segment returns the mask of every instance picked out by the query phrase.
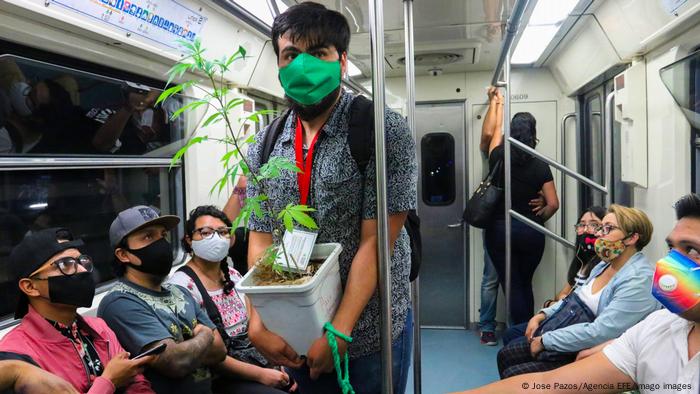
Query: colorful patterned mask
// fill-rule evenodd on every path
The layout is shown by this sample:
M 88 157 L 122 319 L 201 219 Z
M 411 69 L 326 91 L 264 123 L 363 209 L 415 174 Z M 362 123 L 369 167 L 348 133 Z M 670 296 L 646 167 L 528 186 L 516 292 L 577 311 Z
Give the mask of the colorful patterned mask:
M 603 261 L 610 262 L 622 254 L 626 247 L 624 243 L 624 239 L 616 241 L 612 241 L 601 238 L 598 238 L 595 242 L 595 252 Z
M 653 286 L 652 293 L 655 298 L 670 311 L 677 314 L 683 313 L 697 305 L 700 301 L 700 266 L 691 259 L 675 250 L 671 250 L 667 255 L 656 263 L 656 268 L 653 280 Z

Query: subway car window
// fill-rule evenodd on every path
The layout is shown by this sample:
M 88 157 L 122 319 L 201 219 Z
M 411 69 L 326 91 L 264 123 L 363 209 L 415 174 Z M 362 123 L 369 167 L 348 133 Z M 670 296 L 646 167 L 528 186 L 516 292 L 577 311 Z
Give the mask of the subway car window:
M 171 121 L 170 116 L 188 100 L 179 95 L 156 106 L 155 102 L 161 91 L 144 85 L 106 77 L 12 55 L 0 55 L 0 155 L 22 156 L 37 155 L 121 155 L 159 157 L 169 157 L 176 151 L 185 133 L 184 117 Z
M 421 139 L 422 187 L 422 198 L 426 205 L 433 206 L 448 205 L 455 201 L 455 144 L 454 139 L 449 133 L 431 133 L 426 135 Z
M 10 317 L 14 310 L 17 286 L 8 270 L 8 258 L 11 250 L 26 234 L 46 228 L 59 226 L 68 228 L 86 243 L 82 251 L 92 257 L 96 267 L 94 274 L 98 285 L 114 278 L 112 271 L 113 254 L 109 242 L 108 229 L 118 212 L 133 205 L 149 205 L 159 208 L 163 213 L 181 215 L 175 192 L 178 188 L 180 171 L 166 168 L 108 168 L 102 169 L 0 171 L 0 296 L 4 301 L 0 306 L 0 321 Z M 172 233 L 173 238 L 177 239 L 177 233 Z

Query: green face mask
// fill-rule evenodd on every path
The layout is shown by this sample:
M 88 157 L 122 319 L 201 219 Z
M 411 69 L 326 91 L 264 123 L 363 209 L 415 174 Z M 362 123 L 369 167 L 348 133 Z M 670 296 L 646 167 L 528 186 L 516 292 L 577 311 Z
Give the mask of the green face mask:
M 312 105 L 318 103 L 325 97 L 336 89 L 340 84 L 341 68 L 340 61 L 324 61 L 306 53 L 301 53 L 289 64 L 279 70 L 279 78 L 286 94 L 292 99 L 303 105 Z

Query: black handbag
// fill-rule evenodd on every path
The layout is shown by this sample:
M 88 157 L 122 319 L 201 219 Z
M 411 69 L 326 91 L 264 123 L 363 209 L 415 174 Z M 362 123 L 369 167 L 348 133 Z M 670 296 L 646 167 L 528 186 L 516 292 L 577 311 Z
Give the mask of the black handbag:
M 561 307 L 554 313 L 543 321 L 534 333 L 535 337 L 540 336 L 544 333 L 577 324 L 594 322 L 596 316 L 586 304 L 580 299 L 576 293 L 572 291 L 567 297 L 563 299 Z M 561 352 L 545 350 L 537 355 L 536 359 L 539 361 L 574 361 L 578 352 Z
M 499 160 L 483 181 L 482 181 L 469 200 L 463 214 L 463 220 L 474 227 L 480 228 L 484 228 L 493 221 L 493 215 L 498 205 L 502 203 L 503 189 L 501 179 L 503 160 Z

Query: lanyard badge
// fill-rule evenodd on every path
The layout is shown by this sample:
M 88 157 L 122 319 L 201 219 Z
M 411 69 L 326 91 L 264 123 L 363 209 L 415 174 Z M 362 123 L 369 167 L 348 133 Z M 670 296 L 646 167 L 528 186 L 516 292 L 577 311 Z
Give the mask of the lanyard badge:
M 320 133 L 320 131 L 316 133 L 310 144 L 307 155 L 306 160 L 304 159 L 303 148 L 303 129 L 300 118 L 297 116 L 295 138 L 295 155 L 297 167 L 303 171 L 297 174 L 300 196 L 300 205 L 307 205 L 309 191 L 310 187 L 313 159 L 314 149 Z

